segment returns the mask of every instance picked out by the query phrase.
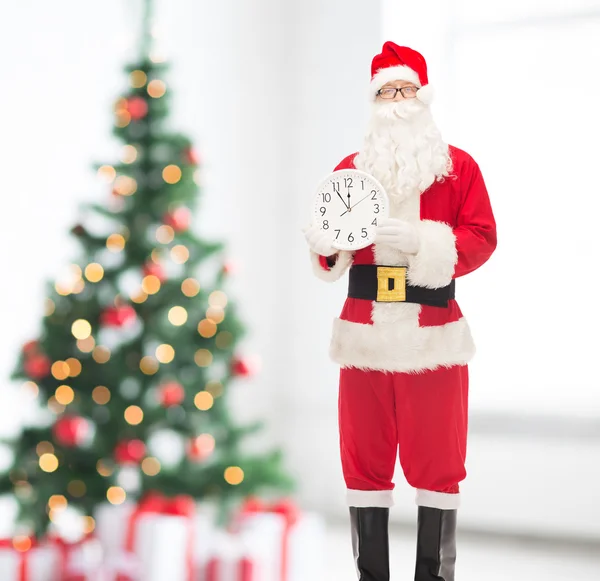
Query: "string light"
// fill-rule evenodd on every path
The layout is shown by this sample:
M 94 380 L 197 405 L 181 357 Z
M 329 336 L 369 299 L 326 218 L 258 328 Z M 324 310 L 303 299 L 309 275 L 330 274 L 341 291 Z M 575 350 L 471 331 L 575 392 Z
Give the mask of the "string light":
M 159 98 L 163 96 L 166 92 L 166 84 L 160 80 L 156 79 L 149 82 L 147 88 L 148 94 L 153 98 Z
M 109 251 L 116 253 L 122 251 L 125 246 L 125 239 L 122 235 L 118 234 L 111 234 L 107 239 L 106 245 Z
M 57 361 L 53 363 L 51 368 L 51 372 L 54 378 L 58 380 L 65 380 L 69 377 L 70 369 L 68 364 L 64 361 Z
M 198 349 L 195 354 L 194 359 L 196 364 L 200 367 L 207 367 L 211 365 L 213 359 L 213 355 L 209 350 L 205 349 Z
M 78 279 L 74 284 L 71 292 L 74 294 L 79 294 L 84 290 L 85 286 L 85 281 L 82 279 Z
M 128 176 L 121 175 L 117 178 L 114 185 L 114 190 L 120 195 L 125 196 L 129 196 L 134 194 L 137 190 L 137 183 L 135 179 Z
M 191 298 L 195 296 L 199 293 L 200 289 L 200 285 L 198 281 L 192 278 L 188 278 L 182 282 L 181 288 L 184 295 Z
M 175 352 L 174 348 L 170 345 L 166 344 L 163 344 L 156 348 L 156 357 L 160 363 L 167 364 L 173 361 L 175 356 Z
M 183 245 L 175 245 L 171 250 L 171 257 L 174 262 L 178 264 L 184 264 L 189 259 L 190 253 L 187 247 Z
M 217 324 L 219 324 L 224 320 L 225 316 L 225 311 L 220 307 L 210 307 L 206 312 L 206 316 Z
M 217 326 L 213 320 L 209 319 L 203 319 L 198 325 L 198 332 L 202 337 L 207 338 L 211 338 L 216 334 L 217 330 Z
M 214 398 L 208 391 L 202 391 L 197 393 L 194 399 L 194 403 L 197 408 L 202 411 L 206 411 L 213 407 L 214 402 Z
M 216 399 L 222 395 L 224 390 L 223 384 L 220 381 L 212 380 L 206 383 L 205 390 L 208 392 Z
M 86 494 L 87 488 L 85 484 L 82 480 L 72 480 L 67 486 L 67 490 L 70 495 L 76 498 L 81 498 Z
M 124 417 L 127 423 L 131 425 L 139 425 L 143 420 L 143 415 L 144 417 L 143 411 L 140 407 L 135 405 L 130 405 L 132 406 L 127 407 L 124 413 Z
M 133 70 L 130 75 L 130 83 L 133 88 L 140 88 L 144 87 L 147 81 L 147 76 L 145 72 L 141 70 Z
M 106 347 L 98 346 L 93 349 L 92 354 L 93 359 L 98 363 L 101 364 L 107 363 L 110 359 L 111 354 L 110 350 Z
M 57 470 L 59 465 L 57 457 L 51 453 L 44 453 L 39 459 L 39 466 L 44 472 L 51 473 Z
M 26 552 L 30 550 L 32 546 L 32 542 L 30 538 L 22 535 L 13 537 L 13 546 L 16 551 L 21 552 Z
M 56 511 L 61 511 L 67 508 L 68 503 L 66 498 L 62 495 L 52 495 L 48 501 L 48 506 L 51 510 Z
M 115 180 L 116 176 L 116 171 L 113 166 L 108 165 L 104 165 L 99 168 L 97 173 L 98 177 L 107 183 L 111 183 Z
M 155 275 L 148 275 L 143 278 L 142 283 L 142 287 L 143 291 L 149 295 L 153 295 L 159 292 L 161 285 L 160 279 Z
M 235 466 L 230 466 L 225 470 L 224 477 L 227 483 L 231 485 L 239 485 L 244 479 L 244 474 L 243 470 L 239 467 Z
M 91 263 L 86 267 L 85 271 L 85 275 L 88 280 L 93 283 L 99 282 L 104 276 L 104 268 L 100 264 L 96 263 Z
M 227 295 L 222 291 L 213 291 L 209 296 L 208 302 L 211 307 L 220 308 L 224 309 L 226 307 L 228 300 Z
M 109 389 L 104 386 L 100 385 L 96 386 L 92 392 L 92 398 L 95 403 L 99 405 L 105 405 L 109 402 L 111 398 L 111 394 Z
M 107 491 L 107 498 L 110 503 L 114 505 L 120 505 L 125 501 L 126 497 L 126 493 L 124 489 L 116 486 L 111 486 Z
M 182 176 L 182 172 L 179 166 L 173 164 L 166 166 L 163 170 L 162 175 L 165 182 L 169 184 L 174 184 L 180 181 Z
M 175 235 L 175 231 L 171 226 L 167 225 L 163 225 L 157 228 L 156 234 L 156 238 L 159 243 L 164 244 L 168 244 L 173 241 Z
M 64 412 L 65 410 L 65 406 L 61 404 L 59 404 L 54 396 L 50 397 L 47 404 L 50 411 L 55 414 L 58 415 Z
M 31 399 L 36 399 L 39 394 L 39 388 L 35 382 L 31 381 L 27 381 L 22 384 L 22 388 L 27 394 Z
M 141 304 L 145 302 L 148 298 L 148 294 L 142 290 L 135 294 L 130 295 L 131 301 L 137 304 Z
M 78 340 L 76 344 L 79 350 L 84 353 L 91 353 L 95 346 L 95 339 L 91 336 L 82 340 Z
M 141 359 L 140 364 L 140 370 L 146 375 L 153 375 L 158 372 L 159 368 L 159 363 L 154 357 L 150 356 L 146 356 Z
M 162 260 L 161 256 L 162 254 L 160 249 L 158 249 L 154 248 L 150 255 L 152 262 L 153 262 L 158 265 L 162 265 Z
M 156 458 L 152 457 L 148 457 L 143 460 L 141 465 L 142 471 L 148 476 L 156 476 L 160 472 L 161 468 L 160 462 Z
M 76 377 L 80 375 L 82 370 L 82 364 L 78 359 L 74 358 L 70 358 L 65 361 L 69 367 L 69 377 Z
M 82 340 L 88 338 L 92 332 L 92 328 L 90 323 L 86 320 L 82 319 L 77 319 L 72 325 L 72 333 L 76 339 L 80 339 Z
M 188 316 L 187 310 L 181 306 L 174 306 L 169 311 L 168 318 L 171 323 L 175 326 L 182 326 L 187 322 Z
M 55 311 L 56 306 L 53 300 L 49 298 L 46 298 L 44 304 L 44 315 L 47 317 L 51 316 Z
M 122 161 L 127 164 L 130 164 L 136 161 L 138 155 L 138 151 L 136 147 L 132 145 L 126 145 L 123 149 L 121 157 Z
M 96 467 L 97 471 L 101 476 L 106 477 L 110 477 L 113 473 L 114 469 L 104 460 L 99 460 L 97 463 Z
M 47 441 L 43 441 L 39 443 L 38 443 L 36 447 L 36 452 L 38 456 L 42 456 L 44 454 L 50 454 L 54 453 L 54 448 L 53 444 Z
M 65 406 L 73 402 L 75 394 L 73 390 L 70 386 L 66 385 L 61 385 L 56 389 L 55 394 L 55 398 L 58 403 Z
M 131 114 L 127 110 L 123 109 L 118 111 L 116 117 L 115 125 L 120 128 L 126 127 L 130 124 L 131 120 Z
M 202 434 L 194 439 L 194 447 L 197 453 L 202 457 L 206 457 L 210 455 L 214 451 L 215 445 L 215 441 L 214 437 L 210 434 Z
M 83 525 L 84 533 L 87 534 L 91 534 L 95 529 L 96 524 L 94 518 L 90 516 L 87 516 L 83 517 Z

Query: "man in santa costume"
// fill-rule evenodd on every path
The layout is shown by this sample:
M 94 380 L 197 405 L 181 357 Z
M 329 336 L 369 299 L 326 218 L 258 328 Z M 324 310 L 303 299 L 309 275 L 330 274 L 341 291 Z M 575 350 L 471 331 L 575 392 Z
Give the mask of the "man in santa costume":
M 388 531 L 389 509 L 393 504 L 393 476 L 397 453 L 407 482 L 416 489 L 418 523 L 415 581 L 454 581 L 456 516 L 460 501 L 459 484 L 466 476 L 465 466 L 468 412 L 468 364 L 475 352 L 469 327 L 455 299 L 455 280 L 477 269 L 489 259 L 496 246 L 496 225 L 483 177 L 477 163 L 465 152 L 444 142 L 431 114 L 432 89 L 428 83 L 426 62 L 421 54 L 388 41 L 372 62 L 371 78 L 372 112 L 362 150 L 343 159 L 335 170 L 355 168 L 373 175 L 385 188 L 390 201 L 390 218 L 379 223 L 374 245 L 354 252 L 334 250 L 327 232 L 314 225 L 305 230 L 315 273 L 325 281 L 336 281 L 349 269 L 349 292 L 340 316 L 334 320 L 330 357 L 340 365 L 339 398 L 340 451 L 350 513 L 354 557 L 360 581 L 389 581 L 389 554 Z M 395 280 L 388 288 L 398 290 L 381 301 L 377 300 L 378 275 Z M 393 267 L 393 272 L 378 270 L 380 266 Z

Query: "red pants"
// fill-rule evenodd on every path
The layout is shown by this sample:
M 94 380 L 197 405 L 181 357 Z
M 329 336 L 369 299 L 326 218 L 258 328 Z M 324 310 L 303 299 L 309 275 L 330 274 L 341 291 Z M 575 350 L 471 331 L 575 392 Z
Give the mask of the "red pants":
M 407 482 L 417 490 L 417 505 L 446 509 L 459 508 L 459 484 L 466 476 L 465 468 L 468 414 L 468 366 L 455 366 L 414 374 L 363 370 L 355 368 L 342 368 L 340 372 L 339 412 L 340 448 L 343 473 L 348 491 L 348 506 L 393 506 L 393 478 L 397 452 Z

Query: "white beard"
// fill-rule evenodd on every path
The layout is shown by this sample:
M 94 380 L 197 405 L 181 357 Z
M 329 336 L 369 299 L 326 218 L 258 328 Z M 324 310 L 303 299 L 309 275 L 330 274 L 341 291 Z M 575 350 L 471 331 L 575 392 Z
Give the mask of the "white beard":
M 370 120 L 362 149 L 354 160 L 355 167 L 372 175 L 378 180 L 387 192 L 392 208 L 416 194 L 420 194 L 432 185 L 436 180 L 441 181 L 452 172 L 452 162 L 447 144 L 443 140 L 440 132 L 434 121 L 429 107 L 416 99 L 410 100 L 388 103 L 374 102 Z

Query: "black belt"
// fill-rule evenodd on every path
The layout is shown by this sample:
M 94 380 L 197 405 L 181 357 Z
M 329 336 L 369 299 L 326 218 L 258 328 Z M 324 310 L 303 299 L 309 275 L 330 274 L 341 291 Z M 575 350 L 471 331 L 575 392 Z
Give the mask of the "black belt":
M 353 265 L 349 272 L 349 280 L 348 297 L 380 302 L 407 302 L 439 307 L 448 307 L 448 301 L 455 298 L 455 281 L 444 287 L 432 289 L 408 284 L 406 278 L 407 267 L 395 266 L 365 265 Z

